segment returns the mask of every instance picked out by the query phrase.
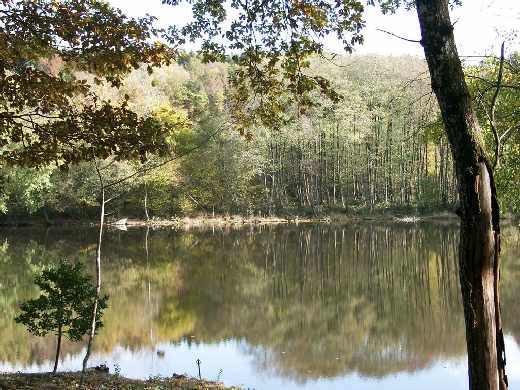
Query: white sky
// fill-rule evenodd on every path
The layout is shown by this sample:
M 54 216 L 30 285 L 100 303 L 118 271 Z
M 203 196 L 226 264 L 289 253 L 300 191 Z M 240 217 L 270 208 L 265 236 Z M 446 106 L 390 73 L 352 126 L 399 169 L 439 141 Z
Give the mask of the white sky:
M 481 55 L 493 53 L 498 54 L 500 43 L 504 39 L 505 33 L 520 29 L 520 0 L 463 0 L 463 5 L 452 11 L 452 21 L 457 21 L 455 25 L 455 35 L 460 55 Z M 422 47 L 417 43 L 406 42 L 376 30 L 383 29 L 408 38 L 419 40 L 420 36 L 419 28 L 415 10 L 407 11 L 403 9 L 395 15 L 382 15 L 376 7 L 367 7 L 365 20 L 367 26 L 364 31 L 365 43 L 356 47 L 354 52 L 362 54 L 371 53 L 394 55 L 409 54 L 423 57 Z M 164 28 L 173 24 L 181 25 L 190 19 L 190 11 L 186 6 L 174 7 L 161 4 L 161 0 L 107 0 L 114 6 L 121 9 L 127 14 L 135 17 L 142 16 L 147 13 L 158 17 L 158 24 Z M 326 48 L 337 53 L 342 53 L 342 46 L 332 38 L 326 41 Z M 506 51 L 520 50 L 520 36 L 507 43 Z

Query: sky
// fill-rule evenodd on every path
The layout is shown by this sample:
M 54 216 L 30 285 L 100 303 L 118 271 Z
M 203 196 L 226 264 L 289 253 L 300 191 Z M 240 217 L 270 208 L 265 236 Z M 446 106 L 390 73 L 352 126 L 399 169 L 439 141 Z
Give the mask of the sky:
M 455 36 L 460 56 L 476 56 L 494 53 L 498 55 L 500 45 L 506 32 L 520 30 L 520 0 L 463 0 L 463 5 L 453 10 L 451 15 L 452 21 L 456 21 L 455 26 Z M 394 15 L 382 15 L 376 7 L 367 7 L 366 13 L 365 43 L 355 48 L 355 53 L 362 54 L 372 53 L 390 55 L 401 55 L 406 54 L 424 57 L 422 47 L 417 43 L 407 42 L 376 30 L 382 29 L 410 39 L 419 40 L 420 34 L 419 27 L 415 10 L 400 10 Z M 134 17 L 142 16 L 147 13 L 158 17 L 158 24 L 163 27 L 173 24 L 180 25 L 189 20 L 191 14 L 189 8 L 185 6 L 174 7 L 161 4 L 161 0 L 107 0 L 114 6 L 121 9 L 127 14 Z M 325 40 L 325 47 L 332 52 L 342 53 L 342 45 L 333 38 Z M 506 44 L 506 51 L 520 50 L 520 36 Z

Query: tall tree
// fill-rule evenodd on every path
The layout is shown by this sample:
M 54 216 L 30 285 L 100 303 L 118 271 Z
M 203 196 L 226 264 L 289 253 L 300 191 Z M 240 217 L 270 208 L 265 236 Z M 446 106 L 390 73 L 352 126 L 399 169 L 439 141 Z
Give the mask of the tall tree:
M 455 44 L 449 12 L 450 0 L 378 0 L 383 11 L 391 11 L 403 4 L 416 7 L 422 34 L 421 43 L 424 47 L 433 89 L 436 94 L 455 164 L 460 202 L 461 240 L 459 251 L 460 277 L 466 323 L 469 369 L 469 385 L 472 390 L 506 388 L 504 347 L 498 294 L 500 237 L 499 212 L 493 173 L 479 135 L 480 131 Z M 236 116 L 239 122 L 249 126 L 258 119 L 271 126 L 278 126 L 286 107 L 293 103 L 299 115 L 314 102 L 309 98 L 311 90 L 318 89 L 336 101 L 339 97 L 327 79 L 309 73 L 310 55 L 325 55 L 320 39 L 334 32 L 344 41 L 346 50 L 351 50 L 352 44 L 362 42 L 363 2 L 354 0 L 332 1 L 305 0 L 299 1 L 277 0 L 268 2 L 261 0 L 231 1 L 231 7 L 236 9 L 238 14 L 227 31 L 223 31 L 221 24 L 226 18 L 226 2 L 222 0 L 191 0 L 195 20 L 180 32 L 192 39 L 204 37 L 203 54 L 207 60 L 222 58 L 227 48 L 241 53 L 233 57 L 238 67 L 231 80 L 235 87 Z M 177 5 L 181 0 L 163 0 L 162 2 Z
M 421 30 L 423 45 L 430 72 L 432 87 L 437 97 L 454 160 L 459 189 L 461 221 L 459 255 L 460 278 L 465 317 L 469 372 L 469 385 L 472 390 L 488 389 L 493 390 L 507 388 L 507 378 L 505 374 L 505 352 L 500 310 L 499 291 L 499 265 L 500 237 L 499 209 L 492 169 L 481 139 L 481 130 L 472 103 L 455 43 L 452 24 L 450 18 L 448 0 L 417 0 L 416 4 Z

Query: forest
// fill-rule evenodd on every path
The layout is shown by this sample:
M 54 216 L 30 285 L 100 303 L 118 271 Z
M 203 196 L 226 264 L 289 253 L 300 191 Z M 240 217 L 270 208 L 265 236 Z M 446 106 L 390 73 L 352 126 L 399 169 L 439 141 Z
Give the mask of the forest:
M 234 108 L 228 80 L 232 65 L 228 63 L 204 64 L 196 54 L 185 54 L 173 64 L 156 69 L 151 75 L 143 65 L 124 78 L 119 88 L 95 84 L 92 76 L 86 73 L 76 75 L 91 84 L 97 95 L 117 104 L 126 99 L 131 110 L 144 117 L 152 116 L 177 128 L 168 141 L 175 152 L 173 157 L 148 156 L 158 166 L 144 171 L 142 160 L 108 157 L 104 175 L 108 181 L 133 176 L 111 190 L 118 197 L 110 206 L 110 212 L 119 217 L 156 218 L 204 214 L 278 215 L 319 215 L 333 212 L 352 214 L 390 210 L 413 213 L 456 209 L 457 185 L 448 143 L 442 127 L 438 106 L 431 89 L 426 62 L 415 57 L 355 56 L 339 56 L 332 60 L 316 56 L 312 61 L 312 71 L 326 76 L 343 97 L 340 103 L 316 104 L 279 127 L 271 128 L 256 124 L 240 133 L 233 125 L 231 112 Z M 81 162 L 64 167 L 50 161 L 39 168 L 3 166 L 0 170 L 1 189 L 0 208 L 6 220 L 30 215 L 51 220 L 55 217 L 96 219 L 99 202 L 99 182 L 93 162 Z M 520 131 L 509 131 L 502 143 L 502 158 L 495 174 L 502 213 L 518 213 L 520 209 L 520 188 L 514 184 L 520 182 Z M 465 72 L 484 131 L 485 142 L 493 149 L 493 134 L 487 120 L 493 92 L 492 86 L 500 67 L 500 59 L 491 57 L 465 68 Z M 515 126 L 519 116 L 518 103 L 520 96 L 519 54 L 513 53 L 507 57 L 503 72 L 504 87 L 495 109 L 499 128 L 507 129 Z M 40 65 L 50 72 L 59 72 L 61 63 L 57 60 Z

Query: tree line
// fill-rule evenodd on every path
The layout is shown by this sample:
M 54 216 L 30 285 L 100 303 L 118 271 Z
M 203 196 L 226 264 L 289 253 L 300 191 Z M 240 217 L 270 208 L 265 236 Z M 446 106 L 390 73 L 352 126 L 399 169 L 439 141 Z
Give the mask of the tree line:
M 395 209 L 422 210 L 453 209 L 457 203 L 456 182 L 448 142 L 442 131 L 437 104 L 433 98 L 425 62 L 413 57 L 358 56 L 340 57 L 332 61 L 315 58 L 312 65 L 313 72 L 328 76 L 343 96 L 341 104 L 330 102 L 317 105 L 302 113 L 294 120 L 276 128 L 254 125 L 249 136 L 240 135 L 230 124 L 233 107 L 227 99 L 230 65 L 226 63 L 203 64 L 198 56 L 186 54 L 175 64 L 160 68 L 150 75 L 144 66 L 130 73 L 119 88 L 93 85 L 99 95 L 114 102 L 127 101 L 128 107 L 143 116 L 150 115 L 162 123 L 176 126 L 176 130 L 168 140 L 178 154 L 195 146 L 201 146 L 196 151 L 124 183 L 124 193 L 111 208 L 118 215 L 165 217 L 198 213 L 276 214 L 289 212 L 318 213 L 326 211 L 350 212 Z M 0 203 L 3 212 L 12 216 L 32 214 L 79 217 L 95 216 L 99 200 L 99 185 L 94 167 L 89 162 L 80 162 L 64 168 L 49 164 L 39 168 L 2 167 L 0 173 L 3 184 Z M 518 177 L 517 161 L 513 156 L 518 147 L 518 134 L 511 133 L 497 177 L 503 210 L 518 212 L 517 189 L 510 184 Z M 476 66 L 468 67 L 467 72 L 475 98 L 484 99 L 480 91 L 497 71 L 498 61 L 487 60 Z M 108 157 L 110 161 L 104 174 L 111 179 L 124 177 L 140 170 L 139 160 Z M 500 115 L 505 118 L 517 115 L 514 111 L 518 96 L 518 77 L 512 65 L 507 77 L 511 85 L 500 105 Z M 486 139 L 491 140 L 491 131 L 485 131 Z M 511 64 L 518 58 L 513 54 Z M 483 107 L 479 114 L 486 115 Z

